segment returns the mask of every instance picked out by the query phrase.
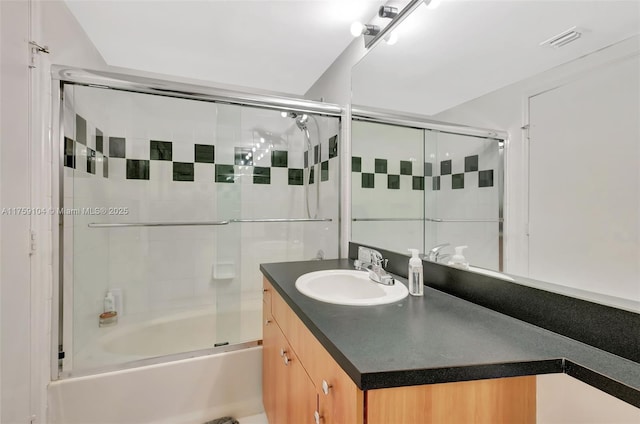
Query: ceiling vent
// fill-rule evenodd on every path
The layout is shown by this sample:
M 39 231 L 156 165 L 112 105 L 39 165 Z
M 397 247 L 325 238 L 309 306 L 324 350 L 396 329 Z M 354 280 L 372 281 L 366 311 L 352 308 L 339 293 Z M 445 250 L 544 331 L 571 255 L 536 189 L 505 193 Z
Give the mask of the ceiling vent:
M 580 38 L 582 33 L 578 31 L 575 26 L 556 35 L 540 43 L 540 46 L 545 47 L 550 47 L 559 48 L 564 46 Z

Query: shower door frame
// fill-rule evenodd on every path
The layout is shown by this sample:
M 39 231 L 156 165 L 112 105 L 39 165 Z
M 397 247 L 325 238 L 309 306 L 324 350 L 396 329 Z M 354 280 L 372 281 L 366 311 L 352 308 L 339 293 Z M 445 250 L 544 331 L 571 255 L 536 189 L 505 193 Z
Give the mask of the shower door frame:
M 340 138 L 344 140 L 345 135 L 343 123 L 347 117 L 345 108 L 335 104 L 280 96 L 237 91 L 201 85 L 101 71 L 97 71 L 58 65 L 53 65 L 51 69 L 52 81 L 52 100 L 51 131 L 53 171 L 52 180 L 52 208 L 57 211 L 64 206 L 64 118 L 63 114 L 64 87 L 74 85 L 161 96 L 215 103 L 227 104 L 290 112 L 305 113 L 340 118 L 339 127 Z M 52 244 L 58 248 L 53 251 L 52 266 L 53 270 L 51 345 L 51 380 L 125 369 L 129 368 L 206 355 L 213 353 L 223 352 L 256 345 L 258 342 L 252 342 L 144 359 L 124 364 L 118 364 L 77 372 L 63 371 L 64 349 L 64 339 L 63 318 L 65 301 L 64 297 L 64 238 L 62 233 L 64 218 L 63 214 L 52 215 Z M 342 213 L 345 206 L 342 201 L 343 183 L 340 166 L 338 170 L 339 183 L 338 204 L 338 254 L 340 258 L 344 255 L 342 239 L 345 233 L 342 229 Z
M 457 135 L 469 136 L 489 140 L 495 140 L 498 144 L 498 170 L 497 174 L 498 198 L 498 265 L 499 271 L 504 271 L 504 225 L 505 183 L 504 179 L 506 163 L 505 149 L 509 139 L 508 131 L 475 127 L 439 121 L 423 115 L 404 113 L 357 105 L 352 105 L 350 120 L 383 124 L 423 130 L 428 130 Z M 434 219 L 429 219 L 425 217 L 423 221 L 442 222 L 442 220 Z M 348 220 L 352 221 L 350 213 Z M 459 222 L 468 222 L 463 219 Z M 348 232 L 351 234 L 351 225 Z

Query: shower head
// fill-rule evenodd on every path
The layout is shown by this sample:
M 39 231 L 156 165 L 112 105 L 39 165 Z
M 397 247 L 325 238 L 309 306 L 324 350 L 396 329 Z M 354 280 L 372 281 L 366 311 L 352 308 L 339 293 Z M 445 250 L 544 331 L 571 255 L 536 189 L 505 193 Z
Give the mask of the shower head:
M 280 114 L 284 117 L 287 117 L 294 118 L 297 126 L 301 131 L 303 131 L 307 130 L 307 122 L 309 118 L 307 114 L 300 114 L 293 112 L 283 112 Z
M 305 131 L 307 128 L 308 115 L 304 114 L 302 114 L 297 117 L 295 121 L 297 123 L 296 124 L 301 131 Z

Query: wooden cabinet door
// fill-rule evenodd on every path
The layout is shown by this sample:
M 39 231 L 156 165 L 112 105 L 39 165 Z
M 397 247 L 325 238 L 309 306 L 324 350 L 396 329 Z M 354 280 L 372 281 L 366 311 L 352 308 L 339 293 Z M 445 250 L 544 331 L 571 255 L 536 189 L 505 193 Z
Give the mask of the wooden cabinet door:
M 317 408 L 317 393 L 312 381 L 306 372 L 302 364 L 271 314 L 269 309 L 265 303 L 263 311 L 263 401 L 266 414 L 270 424 L 310 424 L 314 422 L 314 413 Z
M 279 330 L 271 315 L 270 310 L 265 303 L 263 311 L 263 375 L 262 382 L 263 402 L 266 414 L 270 423 L 277 423 L 277 416 L 276 406 L 277 394 L 280 389 L 277 384 L 279 379 L 277 375 L 279 360 L 280 359 L 277 345 L 279 340 L 278 337 Z
M 282 421 L 283 424 L 310 424 L 314 423 L 314 413 L 317 408 L 317 395 L 315 387 L 298 358 L 290 347 L 282 360 L 283 365 L 286 369 L 286 382 L 285 380 L 287 401 L 286 421 Z M 274 424 L 281 424 L 279 422 Z
M 317 360 L 316 365 L 319 378 L 316 384 L 319 400 L 319 412 L 323 419 L 322 424 L 362 424 L 364 420 L 364 394 L 355 384 L 351 379 L 333 359 L 327 351 L 318 342 L 319 348 L 317 352 Z

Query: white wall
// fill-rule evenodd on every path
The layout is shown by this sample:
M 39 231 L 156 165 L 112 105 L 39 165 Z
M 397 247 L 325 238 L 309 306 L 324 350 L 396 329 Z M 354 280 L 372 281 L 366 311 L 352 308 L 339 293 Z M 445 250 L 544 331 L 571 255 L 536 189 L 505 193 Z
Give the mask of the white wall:
M 529 149 L 530 155 L 529 210 L 529 278 L 560 283 L 567 286 L 640 302 L 640 179 L 638 173 L 640 165 L 640 57 L 636 55 L 589 72 L 574 81 L 532 97 L 529 103 Z
M 537 375 L 537 424 L 637 424 L 640 420 L 640 409 L 620 400 L 565 374 Z
M 2 370 L 1 391 L 1 422 L 6 423 L 25 423 L 29 421 L 31 412 L 30 401 L 30 358 L 31 344 L 29 232 L 30 220 L 28 215 L 1 215 L 0 219 L 1 271 L 0 276 L 1 290 L 0 294 L 1 358 L 0 366 Z M 30 206 L 29 164 L 29 50 L 27 44 L 29 37 L 29 3 L 17 1 L 1 1 L 0 5 L 1 15 L 0 33 L 1 47 L 1 67 L 0 84 L 2 88 L 2 96 L 0 102 L 0 152 L 1 156 L 0 193 L 0 207 L 5 208 Z
M 304 97 L 313 100 L 322 100 L 326 102 L 341 104 L 346 105 L 351 103 L 351 68 L 367 54 L 362 37 L 358 37 L 350 44 L 313 85 L 307 92 Z
M 55 13 L 42 17 L 42 7 L 51 11 L 64 5 L 59 2 L 3 1 L 0 4 L 2 69 L 0 83 L 2 87 L 0 153 L 1 157 L 0 204 L 3 208 L 48 206 L 50 202 L 48 163 L 50 152 L 46 150 L 48 129 L 50 99 L 40 94 L 50 94 L 48 83 L 48 62 L 41 54 L 35 57 L 34 68 L 29 71 L 30 57 L 29 39 L 52 47 L 51 56 L 67 61 L 75 54 L 79 63 L 93 66 L 100 63 L 87 47 L 91 45 L 72 20 L 65 22 L 66 17 Z M 2 369 L 0 409 L 2 413 L 0 420 L 7 423 L 41 422 L 45 420 L 44 392 L 49 378 L 50 322 L 51 278 L 50 221 L 48 216 L 33 217 L 4 215 L 0 217 L 1 245 L 2 254 L 0 263 L 1 299 Z M 37 249 L 30 258 L 29 229 L 36 232 Z M 43 36 L 43 28 L 47 29 L 47 36 Z M 61 33 L 64 37 L 50 37 Z

